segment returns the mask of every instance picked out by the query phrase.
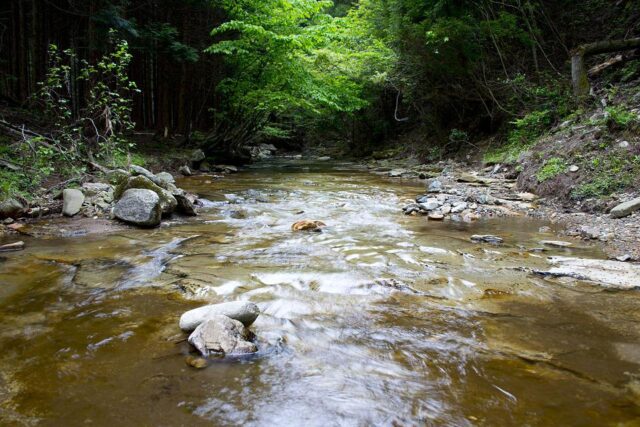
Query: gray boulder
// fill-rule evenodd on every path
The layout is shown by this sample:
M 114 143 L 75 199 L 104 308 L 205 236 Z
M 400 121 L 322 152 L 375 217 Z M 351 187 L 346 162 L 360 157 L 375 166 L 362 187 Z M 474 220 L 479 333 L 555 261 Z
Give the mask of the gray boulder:
M 119 219 L 126 222 L 141 226 L 150 227 L 156 226 L 160 223 L 162 212 L 160 205 L 160 198 L 154 191 L 146 189 L 132 188 L 126 190 L 115 206 L 113 212 L 114 216 Z
M 160 202 L 160 207 L 163 214 L 168 214 L 174 212 L 178 205 L 176 198 L 171 193 L 171 192 L 157 185 L 145 176 L 139 175 L 130 178 L 118 185 L 114 191 L 114 199 L 117 200 L 129 189 L 135 188 L 136 189 L 145 189 L 153 191 L 158 195 Z
M 141 175 L 146 177 L 152 180 L 155 178 L 155 175 L 151 172 L 145 168 L 137 165 L 131 165 L 129 168 L 131 172 L 132 175 Z
M 80 210 L 85 199 L 85 197 L 81 190 L 75 189 L 64 189 L 63 192 L 63 204 L 62 213 L 66 216 L 73 216 L 77 214 Z
M 9 198 L 0 202 L 0 218 L 7 218 L 12 217 L 14 218 L 19 216 L 26 211 L 28 206 L 20 201 L 14 198 Z
M 466 208 L 467 210 L 468 204 L 465 202 L 458 202 L 454 204 L 451 210 L 452 213 L 458 213 L 463 212 Z
M 195 205 L 195 196 L 191 195 L 187 193 L 178 193 L 173 194 L 177 202 L 177 212 L 190 216 L 197 216 L 197 209 Z
M 204 152 L 200 149 L 197 149 L 192 152 L 190 157 L 190 161 L 195 163 L 203 161 L 206 157 Z
M 623 218 L 640 209 L 640 197 L 635 199 L 631 200 L 618 205 L 612 209 L 610 213 L 613 218 Z
M 184 165 L 179 168 L 179 172 L 184 176 L 192 176 L 193 174 L 193 173 L 189 167 L 190 166 Z
M 111 170 L 106 173 L 106 177 L 109 183 L 113 185 L 117 185 L 121 182 L 127 179 L 130 175 L 130 173 L 122 169 L 114 169 L 116 170 Z
M 113 187 L 109 184 L 103 183 L 83 183 L 81 190 L 86 197 L 90 197 L 98 195 L 100 193 L 112 191 Z
M 156 178 L 164 183 L 169 184 L 175 184 L 175 179 L 170 173 L 166 172 L 161 172 L 157 174 L 156 173 Z
M 430 193 L 438 193 L 442 191 L 443 186 L 440 180 L 434 179 L 429 184 L 426 190 Z
M 233 301 L 224 303 L 208 305 L 191 310 L 186 312 L 181 316 L 179 324 L 181 329 L 185 331 L 192 331 L 200 324 L 212 316 L 217 315 L 223 315 L 240 322 L 246 326 L 251 325 L 256 319 L 260 312 L 256 304 L 244 301 Z
M 419 204 L 427 211 L 432 211 L 438 209 L 441 205 L 441 203 L 436 199 L 429 199 L 424 202 Z
M 251 335 L 241 322 L 232 319 L 223 315 L 213 315 L 198 326 L 188 338 L 189 343 L 195 347 L 202 355 L 206 357 L 212 354 L 235 355 L 240 355 L 254 353 L 258 351 L 256 345 L 249 341 Z

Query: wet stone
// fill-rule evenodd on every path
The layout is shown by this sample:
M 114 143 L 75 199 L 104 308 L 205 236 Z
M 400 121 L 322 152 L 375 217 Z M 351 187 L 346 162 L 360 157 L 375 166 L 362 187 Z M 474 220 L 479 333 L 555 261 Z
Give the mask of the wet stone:
M 257 352 L 257 346 L 249 341 L 251 335 L 241 322 L 222 315 L 215 315 L 210 317 L 198 326 L 188 338 L 189 343 L 195 347 L 204 357 L 208 356 L 212 354 L 235 355 L 243 355 Z
M 246 326 L 251 325 L 257 318 L 260 312 L 258 306 L 253 303 L 245 301 L 234 301 L 229 302 L 204 306 L 186 312 L 181 316 L 179 325 L 182 330 L 187 331 L 192 331 L 200 324 L 211 317 L 217 315 L 223 315 L 235 320 L 242 322 Z
M 472 242 L 479 243 L 485 243 L 498 244 L 503 243 L 503 239 L 501 237 L 493 235 L 472 235 L 470 238 Z

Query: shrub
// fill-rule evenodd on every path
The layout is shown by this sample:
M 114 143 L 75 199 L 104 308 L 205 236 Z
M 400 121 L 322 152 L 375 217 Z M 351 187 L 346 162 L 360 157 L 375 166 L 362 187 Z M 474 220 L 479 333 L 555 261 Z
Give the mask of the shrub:
M 543 165 L 538 171 L 536 175 L 538 182 L 543 182 L 548 180 L 554 178 L 567 170 L 567 164 L 563 159 L 556 157 L 549 159 L 545 161 Z

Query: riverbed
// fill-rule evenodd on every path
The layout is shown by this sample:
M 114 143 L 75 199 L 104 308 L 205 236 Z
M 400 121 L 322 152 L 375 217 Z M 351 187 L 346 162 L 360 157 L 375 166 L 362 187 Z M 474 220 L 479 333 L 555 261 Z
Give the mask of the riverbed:
M 67 237 L 25 238 L 26 250 L 0 256 L 0 424 L 35 425 L 246 425 L 277 426 L 454 425 L 616 425 L 640 418 L 640 293 L 633 290 L 614 290 L 573 279 L 541 277 L 530 270 L 546 268 L 548 255 L 605 258 L 600 248 L 576 241 L 572 247 L 540 250 L 540 241 L 553 238 L 545 222 L 519 217 L 462 223 L 401 215 L 402 202 L 424 192 L 423 184 L 377 176 L 348 163 L 281 161 L 260 164 L 220 180 L 207 176 L 183 177 L 177 185 L 208 200 L 199 217 L 174 219 L 153 230 L 129 229 Z M 237 300 L 255 301 L 263 312 L 251 329 L 257 335 L 258 354 L 234 360 L 211 360 L 206 369 L 193 369 L 184 361 L 192 352 L 176 322 L 184 311 L 203 304 Z M 322 233 L 291 232 L 291 224 L 306 217 L 328 224 Z M 505 239 L 501 245 L 472 243 L 472 234 L 494 234 Z

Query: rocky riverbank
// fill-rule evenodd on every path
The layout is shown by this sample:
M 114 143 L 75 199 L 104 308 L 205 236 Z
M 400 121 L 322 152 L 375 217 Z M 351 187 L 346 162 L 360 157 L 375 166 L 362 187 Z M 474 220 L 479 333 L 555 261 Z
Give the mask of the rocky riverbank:
M 367 162 L 365 166 L 370 172 L 394 179 L 419 180 L 425 182 L 425 192 L 416 196 L 415 200 L 406 200 L 400 208 L 404 214 L 424 217 L 432 222 L 445 220 L 470 222 L 483 218 L 497 218 L 507 216 L 529 216 L 550 221 L 554 226 L 554 231 L 558 234 L 600 243 L 609 257 L 624 261 L 640 261 L 640 201 L 635 194 L 623 194 L 608 212 L 592 213 L 573 210 L 557 200 L 547 197 L 542 197 L 520 190 L 512 172 L 498 165 L 478 170 L 454 161 L 448 161 L 425 165 L 411 160 L 384 160 Z

